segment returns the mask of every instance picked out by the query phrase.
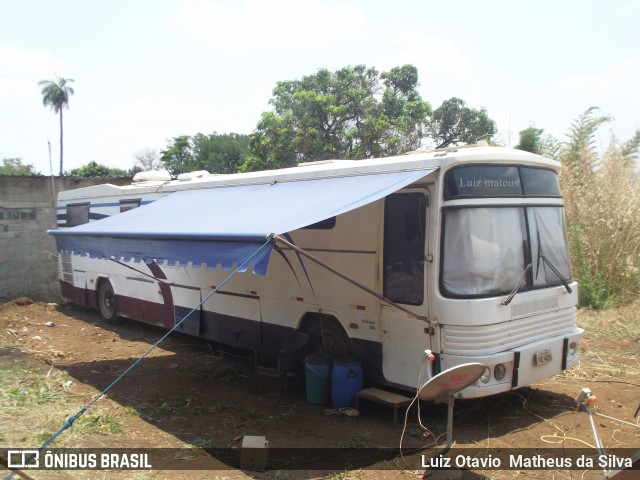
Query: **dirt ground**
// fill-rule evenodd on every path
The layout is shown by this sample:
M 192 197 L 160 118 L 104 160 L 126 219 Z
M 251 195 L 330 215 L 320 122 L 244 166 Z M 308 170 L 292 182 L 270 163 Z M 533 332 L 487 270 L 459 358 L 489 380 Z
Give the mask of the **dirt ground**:
M 114 428 L 77 428 L 78 423 L 62 433 L 50 447 L 133 448 L 174 448 L 200 455 L 203 449 L 238 447 L 245 435 L 266 435 L 270 449 L 323 448 L 330 455 L 356 447 L 372 457 L 369 463 L 322 471 L 281 459 L 277 469 L 258 473 L 221 466 L 214 470 L 190 470 L 190 456 L 181 454 L 173 457 L 177 470 L 110 472 L 75 471 L 37 472 L 36 478 L 152 478 L 269 479 L 350 478 L 367 479 L 424 478 L 567 479 L 602 478 L 602 470 L 509 470 L 474 468 L 456 472 L 415 468 L 421 449 L 428 447 L 437 439 L 441 448 L 445 442 L 447 406 L 423 402 L 420 418 L 427 431 L 416 422 L 416 414 L 410 415 L 406 426 L 393 424 L 391 408 L 365 403 L 358 417 L 340 415 L 306 401 L 303 381 L 294 379 L 279 399 L 274 383 L 265 378 L 254 392 L 251 354 L 232 351 L 180 334 L 172 334 L 84 414 L 95 422 L 109 418 Z M 114 326 L 103 323 L 97 313 L 72 306 L 37 303 L 22 298 L 0 306 L 0 412 L 0 447 L 5 448 L 37 448 L 69 418 L 110 384 L 164 334 L 164 330 L 132 321 Z M 596 411 L 638 425 L 639 419 L 633 417 L 640 401 L 639 338 L 601 339 L 596 335 L 583 341 L 583 357 L 578 368 L 515 392 L 477 400 L 456 401 L 453 432 L 454 449 L 553 448 L 578 448 L 596 444 L 587 413 L 574 400 L 583 387 L 589 387 L 597 397 Z M 640 448 L 640 429 L 598 416 L 595 422 L 604 448 Z M 18 398 L 20 391 L 15 370 L 35 373 L 50 380 L 41 401 L 30 404 Z M 393 452 L 393 458 L 375 459 L 373 453 L 381 447 Z M 402 438 L 402 452 L 410 460 L 404 464 L 399 447 Z

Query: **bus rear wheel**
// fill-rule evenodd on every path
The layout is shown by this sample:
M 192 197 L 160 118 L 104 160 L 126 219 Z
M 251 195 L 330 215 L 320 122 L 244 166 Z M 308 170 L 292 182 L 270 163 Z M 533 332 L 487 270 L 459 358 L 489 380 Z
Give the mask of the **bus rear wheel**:
M 116 300 L 114 291 L 111 283 L 107 280 L 103 280 L 99 283 L 97 297 L 98 309 L 103 320 L 107 323 L 112 324 L 117 324 L 121 322 L 116 312 Z

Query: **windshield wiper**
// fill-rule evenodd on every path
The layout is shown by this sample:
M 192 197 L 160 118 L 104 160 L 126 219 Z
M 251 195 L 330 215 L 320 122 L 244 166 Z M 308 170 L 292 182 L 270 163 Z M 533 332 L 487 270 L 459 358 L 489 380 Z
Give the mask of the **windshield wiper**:
M 542 252 L 542 247 L 540 237 L 540 232 L 538 229 L 537 233 L 538 249 L 537 255 L 536 278 L 537 279 L 540 268 L 540 260 L 542 260 L 558 277 L 569 294 L 573 292 L 569 285 L 567 281 L 564 277 L 559 271 L 551 262 Z
M 567 291 L 568 293 L 572 293 L 572 290 L 567 281 L 561 274 L 555 266 L 548 260 L 546 256 L 543 255 L 539 255 L 538 260 L 542 259 L 545 264 L 549 266 L 552 270 L 558 277 Z
M 527 275 L 529 271 L 532 267 L 532 263 L 529 263 L 526 267 L 520 279 L 515 287 L 505 300 L 500 305 L 507 306 L 511 302 L 522 286 L 526 279 Z

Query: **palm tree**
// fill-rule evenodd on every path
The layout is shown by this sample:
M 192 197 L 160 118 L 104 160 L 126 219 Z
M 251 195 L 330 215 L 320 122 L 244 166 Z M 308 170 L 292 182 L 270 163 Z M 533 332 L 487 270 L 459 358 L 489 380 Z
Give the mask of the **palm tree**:
M 43 106 L 50 106 L 55 113 L 59 113 L 60 129 L 60 175 L 63 175 L 63 109 L 68 107 L 69 97 L 74 94 L 74 90 L 69 84 L 75 80 L 71 79 L 65 79 L 56 75 L 56 81 L 48 80 L 43 80 L 38 83 L 42 86 Z

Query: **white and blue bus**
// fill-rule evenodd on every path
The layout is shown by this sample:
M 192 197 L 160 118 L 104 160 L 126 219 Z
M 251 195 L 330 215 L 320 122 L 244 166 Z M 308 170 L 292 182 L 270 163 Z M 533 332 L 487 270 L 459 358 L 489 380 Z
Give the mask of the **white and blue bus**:
M 576 326 L 577 284 L 572 280 L 557 162 L 527 152 L 483 145 L 422 152 L 380 159 L 319 161 L 279 170 L 223 175 L 194 172 L 172 180 L 152 172 L 138 174 L 130 186 L 99 185 L 59 193 L 57 242 L 62 296 L 76 304 L 96 308 L 107 322 L 127 318 L 171 328 L 202 302 L 195 313 L 181 323 L 178 331 L 236 347 L 253 348 L 292 331 L 306 331 L 316 346 L 335 354 L 353 354 L 362 358 L 365 381 L 410 390 L 417 389 L 429 350 L 436 356 L 424 379 L 457 365 L 476 361 L 486 366 L 484 376 L 461 393 L 466 398 L 481 397 L 515 389 L 548 378 L 576 365 L 582 330 Z M 228 273 L 261 247 L 262 251 L 212 297 L 202 301 L 227 278 Z

